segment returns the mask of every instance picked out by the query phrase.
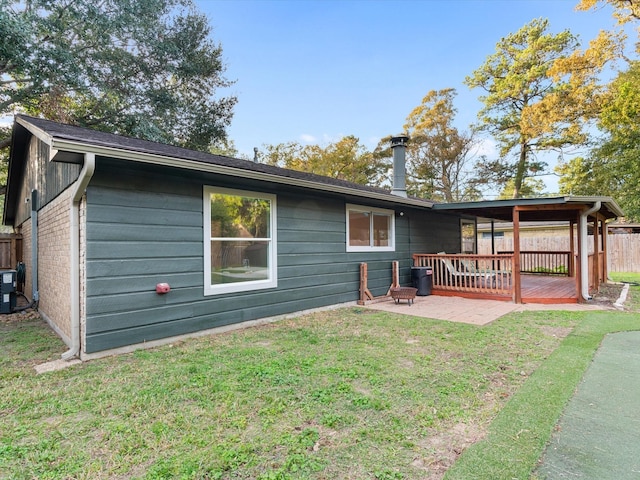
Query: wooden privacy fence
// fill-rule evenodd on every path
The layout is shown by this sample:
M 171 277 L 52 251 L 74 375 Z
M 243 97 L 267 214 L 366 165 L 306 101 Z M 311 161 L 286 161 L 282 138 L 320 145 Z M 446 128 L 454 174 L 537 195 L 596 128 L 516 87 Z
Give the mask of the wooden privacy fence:
M 473 293 L 488 295 L 511 295 L 513 290 L 512 272 L 513 268 L 513 255 L 499 255 L 437 254 L 413 254 L 413 267 L 432 267 L 432 275 L 433 289 L 437 290 Z
M 610 272 L 640 272 L 640 234 L 616 234 L 607 236 L 608 265 Z
M 557 275 L 570 276 L 571 266 L 571 251 L 520 251 L 520 273 L 531 273 L 547 275 Z M 514 255 L 513 251 L 509 252 L 497 252 L 500 254 Z
M 3 270 L 15 269 L 17 265 L 18 261 L 22 259 L 22 236 L 18 234 L 0 234 L 0 269 Z
M 607 236 L 608 268 L 610 272 L 640 272 L 640 234 L 611 234 Z M 521 251 L 542 251 L 549 252 L 570 250 L 569 234 L 560 236 L 520 237 L 520 245 Z M 495 238 L 495 251 L 513 251 L 513 239 L 508 237 Z M 491 238 L 478 238 L 478 254 L 491 254 Z M 589 249 L 593 253 L 593 237 L 590 235 L 588 243 Z

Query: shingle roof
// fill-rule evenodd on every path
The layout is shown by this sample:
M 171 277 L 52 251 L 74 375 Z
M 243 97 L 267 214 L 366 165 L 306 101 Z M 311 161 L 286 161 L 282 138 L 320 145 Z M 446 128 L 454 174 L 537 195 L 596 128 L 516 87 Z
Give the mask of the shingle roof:
M 115 149 L 173 158 L 191 162 L 196 162 L 227 167 L 295 180 L 302 180 L 322 186 L 329 190 L 333 187 L 345 188 L 364 193 L 368 192 L 375 194 L 378 199 L 380 195 L 387 197 L 389 201 L 404 203 L 403 198 L 392 194 L 386 189 L 368 186 L 334 178 L 258 163 L 251 161 L 197 151 L 160 143 L 59 123 L 48 120 L 18 114 L 16 118 L 36 127 L 46 134 L 53 138 L 76 142 L 90 146 L 106 147 Z M 411 203 L 423 203 L 425 207 L 430 207 L 432 202 L 426 200 L 414 198 Z

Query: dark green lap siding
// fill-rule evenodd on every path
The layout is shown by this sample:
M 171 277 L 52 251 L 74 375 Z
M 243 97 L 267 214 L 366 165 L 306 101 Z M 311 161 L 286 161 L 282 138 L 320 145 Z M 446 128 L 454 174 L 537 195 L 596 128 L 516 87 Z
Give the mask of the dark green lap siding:
M 356 300 L 359 296 L 360 262 L 368 263 L 369 288 L 375 296 L 385 294 L 391 282 L 391 262 L 398 259 L 401 264 L 401 283 L 410 283 L 410 253 L 436 251 L 428 239 L 440 237 L 433 229 L 445 229 L 444 237 L 454 230 L 458 220 L 452 217 L 445 221 L 439 217 L 437 226 L 430 221 L 431 213 L 415 211 L 402 217 L 396 214 L 396 252 L 346 253 L 346 199 L 272 189 L 241 186 L 212 175 L 128 166 L 124 163 L 102 161 L 87 191 L 86 249 L 86 349 L 88 353 L 149 341 L 245 321 Z M 210 296 L 204 296 L 202 192 L 203 185 L 215 185 L 277 194 L 277 212 L 278 288 Z M 155 293 L 156 283 L 169 282 L 172 291 L 164 296 Z

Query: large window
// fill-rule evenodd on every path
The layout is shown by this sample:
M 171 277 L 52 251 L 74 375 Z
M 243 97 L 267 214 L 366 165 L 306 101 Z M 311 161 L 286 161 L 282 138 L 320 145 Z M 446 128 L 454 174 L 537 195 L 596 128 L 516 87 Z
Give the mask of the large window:
M 204 187 L 204 210 L 205 262 L 204 269 L 205 283 L 205 294 L 214 294 L 277 287 L 276 244 L 276 196 L 252 192 L 209 187 Z
M 395 251 L 395 243 L 394 212 L 391 210 L 379 209 L 348 204 L 346 209 L 347 215 L 347 251 L 353 252 L 362 251 Z

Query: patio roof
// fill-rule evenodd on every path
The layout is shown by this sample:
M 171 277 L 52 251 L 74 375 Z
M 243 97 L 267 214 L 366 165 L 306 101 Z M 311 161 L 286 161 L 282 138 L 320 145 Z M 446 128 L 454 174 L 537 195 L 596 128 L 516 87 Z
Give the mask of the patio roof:
M 460 214 L 474 215 L 483 220 L 496 220 L 512 222 L 514 209 L 518 207 L 520 221 L 548 221 L 575 220 L 579 213 L 594 206 L 597 202 L 601 203 L 599 214 L 608 219 L 621 217 L 625 214 L 611 197 L 603 196 L 561 196 L 557 197 L 516 199 L 440 204 L 434 204 L 433 210 L 443 211 Z

